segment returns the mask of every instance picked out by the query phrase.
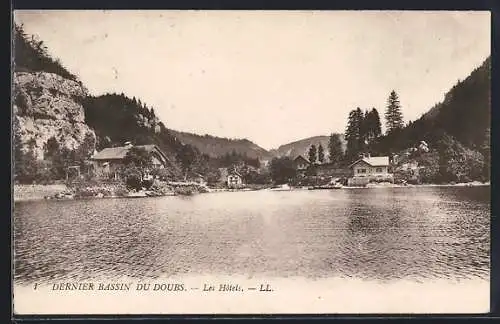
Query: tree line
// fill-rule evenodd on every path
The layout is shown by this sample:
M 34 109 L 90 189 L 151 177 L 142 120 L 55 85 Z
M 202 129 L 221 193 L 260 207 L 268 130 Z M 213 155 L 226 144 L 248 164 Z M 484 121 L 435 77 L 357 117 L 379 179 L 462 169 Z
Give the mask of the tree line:
M 56 74 L 68 79 L 75 81 L 79 81 L 77 77 L 66 69 L 59 60 L 51 57 L 46 46 L 43 41 L 38 39 L 35 35 L 28 36 L 24 30 L 24 26 L 22 25 L 14 24 L 13 39 L 14 67 L 16 71 L 26 71 L 35 72 L 42 71 Z
M 374 150 L 374 148 L 383 134 L 379 112 L 375 107 L 364 111 L 359 107 L 349 112 L 347 124 L 344 136 L 347 144 L 345 153 L 342 147 L 342 141 L 338 134 L 332 133 L 329 138 L 328 149 L 329 153 L 328 158 L 329 162 L 339 165 L 351 162 L 363 154 Z M 403 117 L 398 96 L 395 91 L 391 91 L 388 99 L 386 112 L 385 113 L 387 134 L 393 134 L 404 127 Z M 327 161 L 323 148 L 321 144 L 316 145 L 312 144 L 309 149 L 308 154 L 309 161 L 313 164 L 317 162 L 321 164 Z

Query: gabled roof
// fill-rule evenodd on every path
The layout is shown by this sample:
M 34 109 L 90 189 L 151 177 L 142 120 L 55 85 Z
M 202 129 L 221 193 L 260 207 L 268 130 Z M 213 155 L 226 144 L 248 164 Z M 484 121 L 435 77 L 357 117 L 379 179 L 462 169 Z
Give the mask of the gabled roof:
M 302 159 L 308 163 L 310 163 L 310 161 L 308 159 L 301 155 L 299 155 L 293 160 L 295 161 L 299 159 Z
M 389 157 L 387 156 L 384 156 L 380 157 L 367 157 L 359 159 L 348 166 L 350 167 L 361 162 L 367 163 L 369 165 L 374 167 L 381 166 L 389 166 Z
M 150 153 L 154 151 L 158 152 L 166 161 L 170 161 L 167 157 L 156 145 L 152 144 L 146 145 L 126 146 L 106 148 L 97 153 L 90 158 L 93 160 L 120 160 L 124 159 L 126 155 L 132 147 L 141 148 Z
M 126 155 L 130 148 L 131 147 L 113 147 L 109 148 L 106 148 L 95 154 L 90 158 L 93 160 L 108 160 L 123 159 Z
M 389 166 L 389 157 L 387 156 L 383 156 L 379 157 L 374 157 L 364 158 L 363 160 L 372 166 Z

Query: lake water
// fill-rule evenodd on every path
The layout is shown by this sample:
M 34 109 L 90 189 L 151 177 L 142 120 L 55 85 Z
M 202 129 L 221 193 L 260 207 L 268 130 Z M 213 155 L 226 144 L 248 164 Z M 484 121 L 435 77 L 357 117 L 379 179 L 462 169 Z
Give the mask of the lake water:
M 457 280 L 470 279 L 489 279 L 490 255 L 490 187 L 413 187 L 409 188 L 390 188 L 276 192 L 270 191 L 209 193 L 188 197 L 160 197 L 156 198 L 18 202 L 14 208 L 15 281 L 20 284 L 56 280 L 81 280 L 99 277 L 112 278 L 126 276 L 139 279 L 189 275 L 226 275 L 282 277 L 295 276 L 314 279 L 335 277 L 387 281 L 402 279 L 418 282 L 435 279 Z

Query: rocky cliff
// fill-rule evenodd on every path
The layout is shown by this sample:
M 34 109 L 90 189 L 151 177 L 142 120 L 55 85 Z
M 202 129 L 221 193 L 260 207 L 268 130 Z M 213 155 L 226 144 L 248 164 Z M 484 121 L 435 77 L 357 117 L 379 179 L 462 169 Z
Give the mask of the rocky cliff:
M 40 72 L 15 72 L 13 80 L 13 119 L 15 132 L 23 150 L 31 149 L 37 159 L 43 159 L 45 145 L 50 138 L 54 137 L 60 145 L 72 150 L 78 149 L 85 140 L 95 143 L 95 133 L 85 123 L 84 109 L 82 103 L 87 94 L 87 90 L 80 83 L 62 77 L 54 73 Z

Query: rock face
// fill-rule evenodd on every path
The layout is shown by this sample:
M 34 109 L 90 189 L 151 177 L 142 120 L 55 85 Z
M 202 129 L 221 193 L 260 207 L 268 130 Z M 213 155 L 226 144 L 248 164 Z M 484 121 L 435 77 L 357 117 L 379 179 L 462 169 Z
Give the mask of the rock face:
M 73 150 L 77 149 L 86 138 L 91 140 L 95 143 L 95 133 L 85 123 L 84 109 L 82 105 L 83 101 L 87 95 L 87 91 L 80 83 L 66 79 L 56 74 L 43 72 L 16 72 L 14 75 L 12 96 L 13 100 L 13 119 L 16 132 L 19 138 L 23 152 L 31 148 L 37 159 L 43 159 L 45 143 L 53 136 L 61 145 Z

